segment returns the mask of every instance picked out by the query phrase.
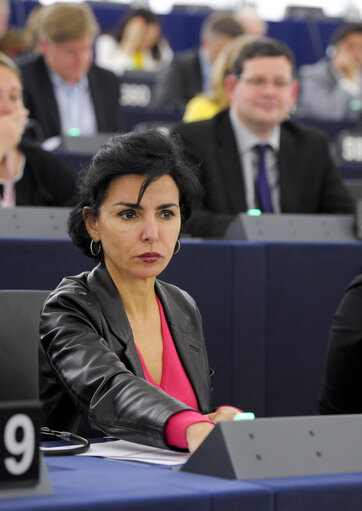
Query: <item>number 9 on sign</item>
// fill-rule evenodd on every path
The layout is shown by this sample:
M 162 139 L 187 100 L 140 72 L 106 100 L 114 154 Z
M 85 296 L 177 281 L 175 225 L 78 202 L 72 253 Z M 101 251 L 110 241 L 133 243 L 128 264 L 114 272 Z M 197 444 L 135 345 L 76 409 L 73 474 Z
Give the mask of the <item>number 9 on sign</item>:
M 4 462 L 6 468 L 9 473 L 15 475 L 23 475 L 29 468 L 33 460 L 35 445 L 35 435 L 33 422 L 26 414 L 17 414 L 9 418 L 9 419 L 5 426 L 4 433 L 4 442 L 6 451 L 13 456 L 11 457 L 5 457 Z
M 39 448 L 38 425 L 38 409 L 26 406 L 22 407 L 18 404 L 17 409 L 9 402 L 0 404 L 0 484 L 18 482 L 23 482 L 29 484 L 35 483 L 38 478 L 39 466 Z

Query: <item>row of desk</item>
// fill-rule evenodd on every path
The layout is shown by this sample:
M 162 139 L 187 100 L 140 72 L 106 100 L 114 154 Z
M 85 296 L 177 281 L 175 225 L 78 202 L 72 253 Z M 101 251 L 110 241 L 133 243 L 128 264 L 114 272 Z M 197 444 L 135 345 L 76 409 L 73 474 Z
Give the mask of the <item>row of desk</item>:
M 317 413 L 318 397 L 322 383 L 323 367 L 331 320 L 347 285 L 362 270 L 362 245 L 355 243 L 289 243 L 200 241 L 202 240 L 183 240 L 181 250 L 160 277 L 185 289 L 196 299 L 202 314 L 210 362 L 216 373 L 214 384 L 214 405 L 230 403 L 261 416 L 306 415 Z M 0 289 L 53 289 L 63 276 L 75 274 L 93 267 L 92 261 L 81 255 L 69 240 L 44 240 L 0 239 Z
M 60 511 L 65 510 L 138 511 L 234 511 L 246 510 L 251 511 L 357 511 L 361 510 L 362 492 L 362 473 L 255 480 L 249 481 L 227 480 L 175 471 L 164 467 L 139 465 L 132 463 L 77 456 L 73 457 L 47 458 L 47 466 L 54 493 L 50 495 L 0 500 L 0 508 L 9 511 L 38 511 L 45 510 Z
M 288 44 L 295 51 L 297 68 L 301 65 L 314 62 L 323 57 L 332 33 L 341 21 L 340 19 L 327 18 L 322 20 L 287 19 L 280 21 L 268 21 L 268 35 L 280 39 Z M 199 46 L 200 38 L 200 29 L 203 21 L 210 12 L 208 6 L 202 9 L 193 7 L 188 9 L 175 9 L 168 14 L 161 16 L 163 27 L 163 31 L 175 52 Z M 102 31 L 111 30 L 117 23 L 119 18 L 125 11 L 128 6 L 112 2 L 90 2 L 99 23 Z M 34 0 L 11 0 L 11 15 L 10 22 L 14 25 L 23 26 L 30 10 L 40 3 Z

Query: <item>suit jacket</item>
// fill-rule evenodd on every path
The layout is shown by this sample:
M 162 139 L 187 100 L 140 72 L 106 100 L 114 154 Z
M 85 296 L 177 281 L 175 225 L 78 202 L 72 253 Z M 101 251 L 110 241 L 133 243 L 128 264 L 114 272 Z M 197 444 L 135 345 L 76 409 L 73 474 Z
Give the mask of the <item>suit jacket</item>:
M 186 151 L 200 166 L 200 176 L 205 192 L 203 207 L 194 213 L 186 227 L 189 233 L 195 236 L 222 236 L 229 224 L 238 213 L 247 211 L 247 207 L 244 180 L 239 154 L 229 115 L 229 110 L 224 110 L 209 120 L 179 125 L 175 130 L 181 135 Z M 346 190 L 339 174 L 331 158 L 327 139 L 320 131 L 287 120 L 281 126 L 280 148 L 278 160 L 280 179 L 281 213 L 351 213 L 353 208 L 353 203 Z
M 50 295 L 42 310 L 40 326 L 41 343 L 40 352 L 40 397 L 44 400 L 48 427 L 71 431 L 87 436 L 98 436 L 103 434 L 166 448 L 163 431 L 166 422 L 172 415 L 189 407 L 145 381 L 141 363 L 134 342 L 131 329 L 118 292 L 105 266 L 101 263 L 93 271 L 65 278 Z M 208 413 L 211 408 L 211 388 L 210 373 L 202 330 L 200 314 L 193 300 L 187 293 L 172 285 L 156 281 L 156 292 L 164 308 L 169 327 L 178 353 L 196 395 L 201 413 Z
M 15 183 L 16 205 L 19 206 L 69 207 L 75 203 L 76 191 L 76 181 L 73 175 L 62 163 L 55 155 L 45 151 L 38 147 L 23 141 L 18 148 L 24 155 L 26 159 L 22 178 Z
M 338 72 L 334 69 L 330 60 L 323 59 L 312 65 L 303 66 L 300 72 L 300 77 L 301 91 L 298 103 L 298 115 L 306 117 L 325 119 L 337 121 L 349 120 L 352 121 L 357 121 L 360 115 L 360 111 L 350 109 L 350 103 L 353 98 L 362 101 L 362 72 L 360 78 L 360 91 L 353 94 L 340 85 L 338 77 Z
M 39 56 L 29 61 L 24 63 L 21 68 L 24 91 L 24 102 L 30 113 L 29 117 L 36 120 L 42 129 L 43 133 L 45 139 L 61 134 L 60 115 L 52 83 L 43 57 Z M 119 102 L 119 79 L 112 72 L 93 65 L 92 65 L 87 73 L 91 98 L 94 106 L 98 130 L 100 132 L 114 132 L 122 129 L 121 112 L 121 108 Z
M 199 52 L 198 48 L 175 55 L 171 63 L 161 74 L 155 86 L 153 104 L 158 107 L 184 107 L 188 101 L 202 90 L 202 76 Z

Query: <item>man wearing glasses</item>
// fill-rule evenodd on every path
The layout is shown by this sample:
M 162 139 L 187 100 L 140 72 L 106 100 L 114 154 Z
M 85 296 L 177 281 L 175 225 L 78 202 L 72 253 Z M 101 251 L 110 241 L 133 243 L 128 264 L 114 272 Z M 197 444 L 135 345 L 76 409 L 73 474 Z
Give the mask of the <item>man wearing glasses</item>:
M 294 78 L 294 57 L 292 51 L 282 42 L 269 38 L 262 38 L 248 44 L 240 53 L 234 63 L 232 74 L 225 77 L 225 86 L 230 102 L 230 108 L 221 112 L 210 120 L 180 125 L 176 130 L 182 137 L 186 150 L 200 166 L 201 176 L 205 189 L 204 207 L 193 214 L 187 230 L 194 236 L 222 236 L 229 224 L 238 213 L 257 208 L 266 213 L 351 213 L 353 205 L 330 155 L 328 140 L 320 131 L 292 122 L 289 113 L 297 102 L 298 84 Z

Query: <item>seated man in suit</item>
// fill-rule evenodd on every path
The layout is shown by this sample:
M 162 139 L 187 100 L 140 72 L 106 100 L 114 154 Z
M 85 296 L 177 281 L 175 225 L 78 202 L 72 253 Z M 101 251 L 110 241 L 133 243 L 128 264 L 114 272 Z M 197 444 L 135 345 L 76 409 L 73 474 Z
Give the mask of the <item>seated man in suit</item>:
M 238 213 L 257 208 L 267 212 L 304 213 L 350 213 L 353 206 L 330 155 L 328 141 L 320 131 L 289 121 L 289 112 L 297 100 L 298 84 L 293 78 L 294 57 L 291 51 L 283 42 L 264 37 L 246 45 L 234 62 L 233 72 L 225 78 L 225 85 L 231 107 L 219 113 L 210 120 L 181 125 L 176 128 L 183 140 L 187 151 L 200 163 L 205 193 L 203 208 L 193 214 L 187 229 L 194 236 L 222 236 L 230 223 Z
M 44 139 L 63 134 L 72 134 L 93 135 L 99 132 L 113 132 L 121 129 L 121 120 L 119 98 L 119 79 L 111 72 L 93 65 L 93 41 L 98 32 L 98 24 L 89 6 L 85 4 L 55 4 L 47 9 L 40 23 L 40 41 L 42 54 L 21 65 L 23 79 L 25 104 L 29 111 L 29 117 L 37 122 L 41 128 Z
M 188 101 L 198 93 L 209 91 L 211 84 L 211 70 L 212 64 L 225 44 L 233 38 L 243 33 L 242 25 L 231 15 L 223 13 L 216 13 L 207 17 L 203 23 L 201 30 L 201 44 L 200 48 L 182 52 L 175 56 L 171 63 L 160 76 L 154 92 L 154 105 L 164 107 L 184 107 Z
M 298 114 L 302 116 L 339 121 L 349 120 L 356 121 L 360 118 L 362 110 L 362 23 L 353 23 L 340 26 L 332 36 L 328 52 L 331 58 L 323 59 L 312 65 L 303 66 L 300 71 L 301 94 L 299 99 Z

